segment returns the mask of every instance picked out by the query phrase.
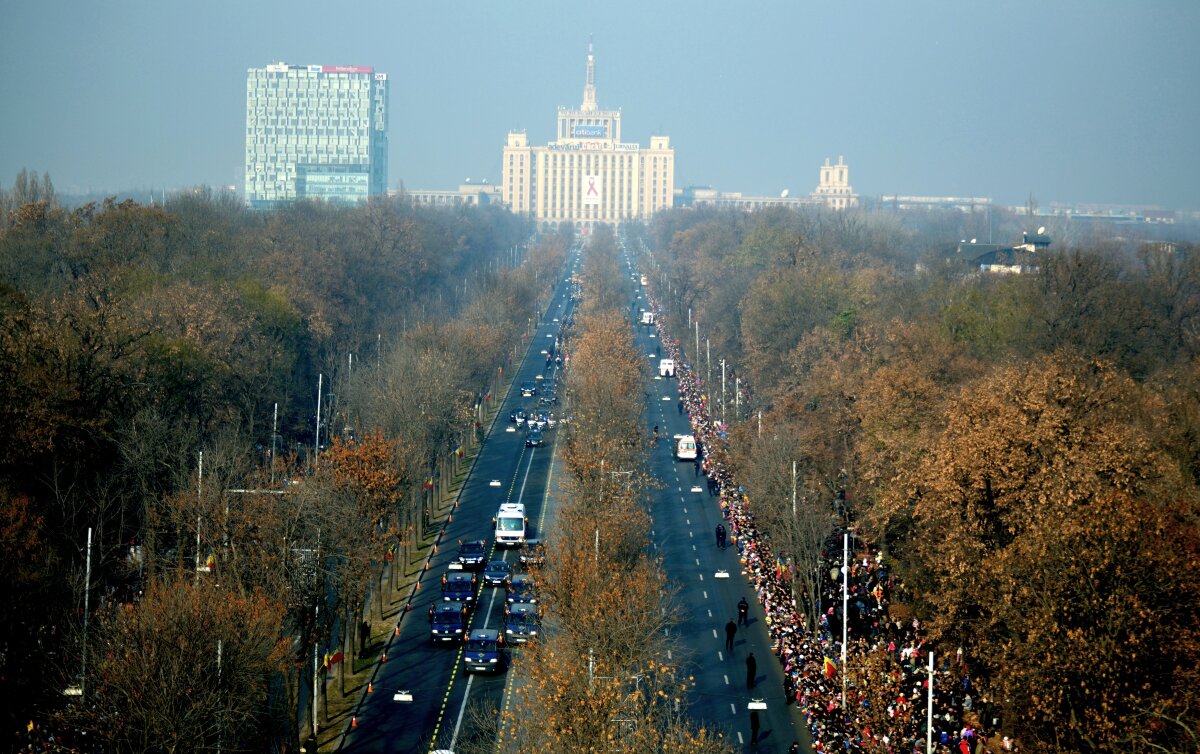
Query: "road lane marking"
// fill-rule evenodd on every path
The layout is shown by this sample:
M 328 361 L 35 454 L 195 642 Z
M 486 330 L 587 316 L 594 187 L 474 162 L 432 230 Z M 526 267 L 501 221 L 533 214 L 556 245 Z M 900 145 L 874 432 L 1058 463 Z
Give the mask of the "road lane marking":
M 718 635 L 716 629 L 714 629 L 712 630 L 713 636 L 714 638 L 718 638 Z
M 725 685 L 729 685 L 729 679 L 727 674 L 726 673 L 723 677 Z

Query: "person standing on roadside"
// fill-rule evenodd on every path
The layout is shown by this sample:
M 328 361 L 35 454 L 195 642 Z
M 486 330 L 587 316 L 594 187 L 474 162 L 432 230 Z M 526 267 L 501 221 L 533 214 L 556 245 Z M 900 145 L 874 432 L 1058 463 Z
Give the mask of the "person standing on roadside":
M 732 654 L 734 647 L 734 639 L 737 632 L 737 625 L 732 619 L 725 625 L 726 639 L 725 646 L 726 650 Z
M 751 740 L 751 744 L 757 744 L 760 730 L 760 719 L 758 709 L 752 709 L 750 712 Z
M 737 606 L 738 612 L 738 620 L 739 624 L 748 627 L 748 603 L 744 597 L 742 597 Z
M 723 524 L 718 524 L 715 531 L 717 548 L 724 549 L 726 545 L 726 530 Z
M 753 652 L 750 652 L 746 660 L 747 676 L 747 688 L 754 689 L 755 684 L 757 665 Z

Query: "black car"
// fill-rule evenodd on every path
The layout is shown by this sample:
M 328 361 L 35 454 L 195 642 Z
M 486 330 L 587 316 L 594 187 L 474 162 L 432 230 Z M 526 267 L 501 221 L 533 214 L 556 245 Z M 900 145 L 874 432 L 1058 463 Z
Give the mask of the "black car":
M 536 606 L 531 603 L 514 603 L 506 609 L 504 632 L 506 640 L 510 643 L 523 643 L 537 637 L 540 629 L 540 621 Z
M 487 550 L 487 543 L 482 540 L 473 540 L 460 543 L 455 563 L 462 569 L 475 570 L 482 568 L 486 560 Z
M 512 564 L 503 560 L 490 560 L 484 568 L 482 575 L 483 585 L 491 587 L 506 587 L 512 573 Z
M 536 427 L 531 428 L 526 436 L 525 443 L 526 447 L 540 447 L 544 445 L 544 439 L 543 432 L 535 426 Z
M 532 397 L 536 395 L 539 387 L 535 381 L 526 381 L 520 384 L 520 392 L 522 397 Z
M 534 568 L 544 566 L 546 557 L 545 552 L 545 546 L 542 540 L 538 538 L 528 538 L 525 543 L 519 554 L 519 561 L 522 566 L 526 568 Z
M 477 599 L 476 588 L 477 579 L 473 573 L 461 571 L 450 571 L 442 578 L 442 601 L 458 601 L 468 605 L 474 605 Z
M 516 423 L 522 423 L 526 420 L 528 415 L 527 410 L 523 407 L 519 407 L 510 413 L 510 421 Z
M 466 672 L 485 672 L 498 673 L 504 671 L 506 664 L 506 660 L 502 647 L 502 635 L 496 629 L 473 629 L 470 634 L 464 652 L 464 665 Z
M 527 574 L 516 574 L 510 578 L 506 593 L 506 601 L 509 606 L 519 603 L 536 604 L 538 600 L 536 586 L 531 576 Z
M 431 634 L 431 639 L 434 643 L 461 642 L 466 634 L 469 616 L 469 609 L 465 603 L 456 600 L 437 602 L 430 608 Z

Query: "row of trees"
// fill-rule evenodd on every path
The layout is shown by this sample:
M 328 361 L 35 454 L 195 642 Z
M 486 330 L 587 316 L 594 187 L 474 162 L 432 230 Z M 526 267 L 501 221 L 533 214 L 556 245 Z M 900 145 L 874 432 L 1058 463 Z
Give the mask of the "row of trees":
M 23 703 L 6 709 L 12 724 L 56 709 L 64 687 L 82 682 L 84 696 L 63 718 L 114 751 L 200 748 L 261 749 L 263 740 L 295 741 L 298 690 L 313 648 L 328 643 L 335 617 L 352 626 L 387 556 L 401 558 L 419 541 L 426 519 L 426 483 L 474 433 L 477 407 L 564 259 L 569 237 L 554 237 L 527 247 L 528 226 L 504 212 L 484 209 L 428 210 L 391 199 L 351 208 L 302 203 L 276 213 L 250 213 L 221 195 L 198 191 L 153 206 L 112 202 L 69 210 L 48 199 L 14 208 L 0 227 L 0 405 L 8 431 L 0 440 L 0 538 L 12 558 L 4 558 L 4 694 Z M 85 545 L 92 531 L 91 581 L 85 580 Z M 319 414 L 322 454 L 313 454 Z
M 1187 243 L 1108 238 L 1040 254 L 1032 275 L 988 276 L 938 251 L 944 240 L 924 237 L 893 214 L 677 213 L 664 214 L 646 233 L 675 329 L 683 332 L 689 313 L 715 351 L 753 388 L 754 404 L 734 431 L 730 447 L 759 519 L 778 549 L 793 559 L 797 597 L 814 594 L 820 544 L 842 514 L 887 551 L 925 628 L 945 648 L 960 647 L 1005 715 L 1005 730 L 1041 752 L 1193 751 L 1200 733 L 1200 638 L 1191 608 L 1200 594 L 1200 494 L 1200 250 Z
M 699 727 L 687 718 L 684 698 L 689 682 L 670 661 L 670 630 L 678 621 L 674 587 L 649 549 L 650 520 L 643 494 L 653 483 L 645 465 L 648 442 L 642 418 L 646 379 L 643 358 L 635 346 L 628 318 L 621 313 L 632 296 L 611 231 L 601 229 L 592 234 L 585 258 L 584 290 L 578 337 L 568 344 L 571 355 L 566 394 L 573 420 L 567 427 L 562 460 L 567 471 L 550 541 L 549 557 L 542 584 L 548 627 L 543 640 L 522 650 L 514 666 L 513 699 L 500 724 L 501 749 L 516 752 L 732 752 L 719 732 Z

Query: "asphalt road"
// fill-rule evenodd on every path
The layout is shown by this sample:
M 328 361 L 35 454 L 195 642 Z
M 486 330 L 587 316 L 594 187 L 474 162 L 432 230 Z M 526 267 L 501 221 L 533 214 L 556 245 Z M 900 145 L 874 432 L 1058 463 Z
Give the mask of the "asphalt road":
M 648 427 L 658 426 L 661 439 L 650 460 L 651 470 L 664 486 L 653 493 L 650 508 L 653 519 L 652 541 L 670 578 L 680 586 L 681 625 L 676 629 L 684 656 L 672 658 L 694 677 L 694 687 L 689 697 L 689 715 L 724 729 L 732 742 L 751 752 L 787 752 L 793 741 L 805 740 L 801 713 L 785 704 L 782 669 L 770 648 L 769 633 L 749 579 L 742 573 L 735 546 L 716 547 L 715 527 L 722 519 L 717 498 L 709 496 L 704 478 L 690 461 L 675 461 L 672 435 L 692 433 L 687 416 L 678 410 L 679 391 L 676 380 L 658 378 L 659 343 L 653 327 L 637 326 L 637 341 L 652 377 L 646 405 Z M 737 623 L 737 602 L 744 596 L 749 604 L 749 625 L 738 628 L 732 653 L 725 650 L 725 625 L 731 620 Z M 753 699 L 764 701 L 758 745 L 752 747 L 748 703 Z M 748 688 L 746 658 L 753 652 L 757 664 L 753 688 Z M 644 291 L 630 309 L 634 312 L 647 306 Z
M 499 710 L 507 676 L 464 674 L 461 644 L 434 646 L 430 640 L 428 612 L 432 603 L 441 599 L 440 580 L 457 554 L 457 542 L 481 538 L 489 543 L 489 558 L 515 560 L 518 551 L 493 548 L 492 520 L 501 502 L 524 502 L 534 537 L 540 533 L 539 525 L 546 526 L 547 479 L 557 430 L 547 431 L 545 447 L 525 448 L 523 431 L 510 431 L 509 412 L 531 400 L 520 396 L 518 385 L 539 375 L 554 377 L 554 366 L 547 368 L 542 350 L 553 344 L 561 323 L 572 310 L 565 272 L 521 364 L 517 364 L 512 386 L 461 490 L 459 502 L 410 604 L 410 610 L 399 619 L 399 635 L 392 638 L 386 650 L 387 658 L 376 674 L 373 693 L 366 695 L 357 712 L 357 727 L 347 731 L 340 750 L 355 753 L 428 751 L 434 748 L 449 748 L 469 730 L 472 709 Z M 503 628 L 504 590 L 482 587 L 470 628 Z M 396 701 L 395 694 L 404 691 L 412 701 Z M 579 259 L 575 252 L 566 269 L 574 269 Z

